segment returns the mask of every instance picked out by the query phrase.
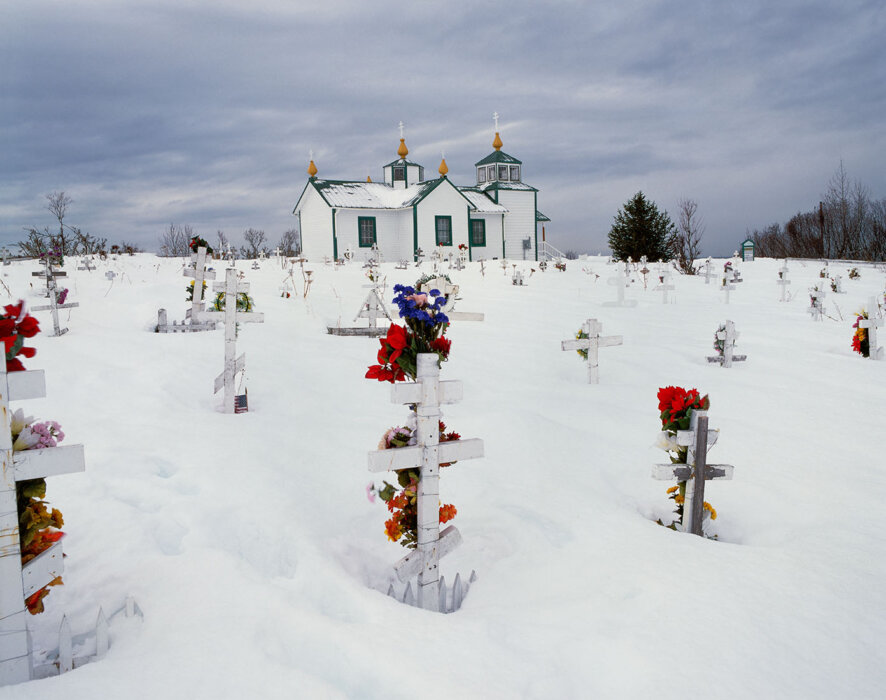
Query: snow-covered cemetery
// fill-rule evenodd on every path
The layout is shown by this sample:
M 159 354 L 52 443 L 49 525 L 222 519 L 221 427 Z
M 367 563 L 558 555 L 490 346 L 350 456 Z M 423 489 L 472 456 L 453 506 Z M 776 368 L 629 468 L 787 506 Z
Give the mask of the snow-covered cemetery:
M 829 272 L 846 276 L 842 291 L 819 299 L 820 261 L 709 259 L 690 277 L 665 263 L 652 271 L 671 286 L 666 304 L 645 264 L 585 256 L 575 260 L 470 261 L 438 253 L 403 265 L 374 252 L 328 261 L 273 255 L 254 261 L 212 257 L 196 238 L 191 256 L 115 255 L 48 261 L 14 261 L 2 267 L 7 364 L 2 384 L 7 509 L 2 567 L 1 697 L 252 697 L 479 697 L 876 697 L 886 675 L 879 651 L 884 625 L 881 507 L 886 365 L 882 350 L 886 265 L 829 263 Z

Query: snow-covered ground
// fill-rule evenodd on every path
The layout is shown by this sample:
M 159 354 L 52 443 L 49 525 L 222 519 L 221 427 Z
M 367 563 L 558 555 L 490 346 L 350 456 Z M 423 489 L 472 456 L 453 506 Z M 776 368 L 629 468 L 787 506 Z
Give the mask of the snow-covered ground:
M 513 287 L 496 262 L 449 273 L 462 290 L 459 310 L 485 312 L 486 320 L 451 325 L 452 355 L 441 376 L 464 381 L 464 400 L 444 410 L 448 428 L 485 441 L 486 458 L 460 462 L 442 473 L 442 500 L 456 505 L 463 545 L 441 562 L 446 578 L 475 569 L 479 577 L 458 613 L 442 616 L 406 606 L 384 595 L 403 549 L 384 538 L 384 504 L 367 502 L 367 457 L 385 430 L 404 421 L 407 409 L 391 403 L 389 385 L 363 379 L 379 348 L 377 340 L 326 335 L 326 322 L 349 325 L 366 293 L 364 272 L 357 263 L 341 268 L 312 264 L 314 282 L 305 301 L 297 268 L 297 293 L 286 300 L 279 292 L 287 273 L 271 260 L 258 271 L 239 261 L 265 323 L 243 326 L 237 350 L 246 352 L 250 413 L 222 415 L 211 387 L 223 364 L 222 333 L 152 334 L 159 307 L 181 321 L 186 307 L 182 261 L 144 255 L 99 263 L 95 272 L 78 272 L 69 259 L 67 285 L 80 307 L 62 315 L 71 332 L 60 338 L 37 335 L 28 369 L 46 369 L 47 398 L 21 403 L 37 419 L 60 421 L 70 443 L 86 444 L 87 472 L 48 479 L 48 498 L 65 516 L 65 585 L 51 590 L 44 614 L 31 618 L 37 650 L 49 646 L 65 612 L 76 634 L 133 595 L 144 612 L 144 623 L 115 619 L 107 658 L 60 677 L 0 689 L 1 698 L 583 698 L 875 698 L 886 692 L 886 525 L 886 362 L 867 361 L 850 351 L 853 313 L 886 287 L 885 268 L 861 267 L 861 280 L 846 280 L 847 265 L 831 265 L 844 276 L 845 294 L 826 297 L 828 319 L 814 323 L 805 311 L 821 265 L 791 262 L 792 301 L 778 303 L 777 260 L 742 264 L 744 280 L 726 306 L 713 281 L 677 276 L 675 305 L 637 284 L 627 293 L 637 308 L 602 307 L 615 294 L 604 259 L 569 262 L 567 272 L 534 272 L 525 287 Z M 711 397 L 710 421 L 722 432 L 710 460 L 735 465 L 735 480 L 709 483 L 706 497 L 718 511 L 717 542 L 667 530 L 653 521 L 669 512 L 665 483 L 650 478 L 651 466 L 668 458 L 653 446 L 660 427 L 655 393 L 665 384 L 697 388 Z M 588 317 L 602 320 L 605 335 L 623 335 L 625 345 L 600 350 L 600 385 L 590 385 L 577 353 L 559 350 Z M 707 363 L 714 331 L 726 319 L 734 320 L 747 361 L 727 370 Z M 9 298 L 38 303 L 34 262 L 2 267 Z M 412 283 L 421 273 L 385 265 L 387 284 Z M 36 312 L 45 331 L 52 328 L 48 312 Z

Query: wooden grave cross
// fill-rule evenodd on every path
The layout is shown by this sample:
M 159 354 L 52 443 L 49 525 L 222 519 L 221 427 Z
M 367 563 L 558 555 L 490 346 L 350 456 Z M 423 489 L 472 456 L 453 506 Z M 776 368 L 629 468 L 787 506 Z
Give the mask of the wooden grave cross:
M 368 465 L 371 472 L 394 471 L 419 467 L 420 473 L 416 499 L 417 511 L 417 548 L 394 565 L 397 578 L 404 583 L 417 574 L 417 606 L 432 611 L 440 611 L 439 560 L 458 546 L 462 540 L 457 528 L 451 525 L 440 531 L 439 512 L 439 464 L 485 456 L 482 439 L 463 439 L 439 443 L 440 405 L 459 402 L 463 396 L 463 386 L 461 381 L 439 381 L 438 357 L 436 353 L 418 353 L 416 382 L 392 385 L 391 398 L 393 403 L 415 405 L 417 445 L 369 452 Z
M 87 257 L 83 257 L 80 262 L 77 269 L 81 271 L 91 271 L 96 269 L 96 268 L 91 258 Z
M 52 270 L 48 258 L 43 261 L 44 267 L 43 271 L 32 273 L 32 276 L 42 276 L 46 278 L 47 292 L 49 304 L 32 307 L 31 311 L 39 311 L 50 310 L 53 322 L 53 332 L 49 337 L 57 337 L 66 333 L 68 328 L 61 329 L 58 317 L 58 309 L 66 309 L 79 307 L 79 302 L 59 303 L 57 285 L 55 279 L 57 277 L 66 277 L 66 272 Z
M 225 360 L 223 372 L 215 379 L 214 394 L 224 388 L 224 398 L 223 409 L 225 413 L 235 413 L 236 395 L 235 376 L 245 369 L 245 353 L 237 357 L 236 352 L 236 325 L 242 322 L 264 323 L 264 313 L 237 311 L 237 294 L 249 292 L 249 283 L 238 283 L 237 270 L 229 267 L 226 271 L 224 283 L 215 282 L 212 291 L 224 293 L 225 307 L 223 311 L 203 311 L 198 315 L 199 321 L 220 321 L 224 323 Z
M 561 349 L 565 351 L 569 350 L 576 351 L 583 350 L 587 351 L 588 373 L 588 384 L 599 384 L 598 357 L 598 348 L 623 345 L 623 336 L 602 336 L 602 324 L 596 319 L 588 319 L 582 326 L 582 331 L 587 334 L 588 338 L 572 339 L 561 342 Z
M 10 401 L 45 397 L 45 376 L 42 370 L 6 372 L 5 363 L 0 366 L 0 494 L 0 686 L 28 681 L 32 678 L 34 665 L 30 637 L 26 620 L 30 617 L 24 601 L 63 573 L 63 545 L 60 539 L 23 566 L 21 557 L 16 482 L 42 478 L 86 470 L 83 445 L 71 445 L 14 452 L 11 436 Z
M 786 294 L 787 286 L 791 284 L 791 282 L 788 278 L 788 274 L 789 270 L 787 265 L 787 261 L 786 259 L 783 265 L 778 271 L 779 277 L 777 283 L 781 288 L 780 301 L 782 302 L 786 301 Z
M 55 279 L 68 276 L 66 272 L 62 270 L 57 270 L 53 269 L 48 257 L 42 260 L 41 263 L 44 267 L 44 270 L 36 271 L 31 273 L 33 277 L 41 277 L 45 279 L 46 287 L 42 295 L 50 298 L 56 287 Z
M 693 410 L 690 419 L 690 429 L 686 431 L 677 431 L 677 445 L 688 447 L 687 463 L 653 465 L 652 477 L 659 480 L 686 482 L 686 486 L 683 507 L 683 531 L 703 536 L 704 502 L 705 480 L 732 480 L 734 469 L 733 465 L 707 463 L 707 450 L 717 442 L 718 431 L 709 430 L 707 411 Z M 704 479 L 696 478 L 703 473 Z
M 731 367 L 733 362 L 737 362 L 746 361 L 747 356 L 734 354 L 734 348 L 735 342 L 740 334 L 735 331 L 734 322 L 728 319 L 725 323 L 725 330 L 716 332 L 716 337 L 724 343 L 723 355 L 708 356 L 706 360 L 710 363 L 721 363 L 722 367 L 727 368 Z
M 713 271 L 713 265 L 712 260 L 709 256 L 705 263 L 704 268 L 705 280 L 705 284 L 709 284 Z
M 655 287 L 654 291 L 662 293 L 662 304 L 669 304 L 668 292 L 676 289 L 671 282 L 671 273 L 667 270 L 663 270 L 658 273 L 660 284 Z
M 836 293 L 840 294 L 845 293 L 842 287 L 842 276 L 838 274 L 832 278 L 832 290 Z
M 371 287 L 370 291 L 367 296 L 354 320 L 355 321 L 360 318 L 368 318 L 369 328 L 376 328 L 378 319 L 386 318 L 389 321 L 394 322 L 379 293 L 379 288 L 375 285 L 363 285 Z
M 822 289 L 814 288 L 810 291 L 810 305 L 806 311 L 810 313 L 812 321 L 821 321 L 823 317 L 825 310 L 823 301 L 826 296 L 826 291 L 821 284 Z
M 879 307 L 876 297 L 871 297 L 869 305 L 868 319 L 859 319 L 858 326 L 867 330 L 867 334 L 869 346 L 869 358 L 873 360 L 883 360 L 886 353 L 883 348 L 879 347 L 877 333 L 877 328 L 884 325 L 884 320 L 880 316 L 878 311 Z
M 730 292 L 734 291 L 737 289 L 733 284 L 733 280 L 728 279 L 728 275 L 725 271 L 721 279 L 720 291 L 724 292 L 725 296 L 725 303 L 729 305 L 730 296 Z
M 454 307 L 460 287 L 451 283 L 441 276 L 430 279 L 420 285 L 419 291 L 423 293 L 429 293 L 431 289 L 436 289 L 442 293 L 446 298 L 446 303 L 441 309 L 444 314 L 452 321 L 472 321 L 483 322 L 485 317 L 483 313 L 455 311 Z
M 627 262 L 625 262 L 621 270 L 616 272 L 615 276 L 608 278 L 607 284 L 616 287 L 617 297 L 616 301 L 611 301 L 603 302 L 603 306 L 612 307 L 629 307 L 636 306 L 637 301 L 625 299 L 625 289 L 630 286 L 631 280 Z
M 195 267 L 187 268 L 183 271 L 183 275 L 194 280 L 194 287 L 192 297 L 192 308 L 186 311 L 186 319 L 189 319 L 192 324 L 197 322 L 197 315 L 204 311 L 205 308 L 203 287 L 204 281 L 212 281 L 216 279 L 215 271 L 205 269 L 207 258 L 207 248 L 201 245 L 196 253 L 192 252 L 190 258 Z

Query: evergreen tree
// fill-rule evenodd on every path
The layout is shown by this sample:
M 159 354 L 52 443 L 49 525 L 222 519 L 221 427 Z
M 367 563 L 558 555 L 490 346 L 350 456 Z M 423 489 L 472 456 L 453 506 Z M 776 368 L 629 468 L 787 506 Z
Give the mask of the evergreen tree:
M 666 212 L 660 212 L 654 203 L 646 199 L 641 190 L 623 206 L 616 216 L 608 236 L 609 244 L 615 259 L 624 260 L 631 257 L 635 262 L 645 255 L 649 261 L 668 260 L 673 257 L 673 251 L 677 240 L 676 229 Z

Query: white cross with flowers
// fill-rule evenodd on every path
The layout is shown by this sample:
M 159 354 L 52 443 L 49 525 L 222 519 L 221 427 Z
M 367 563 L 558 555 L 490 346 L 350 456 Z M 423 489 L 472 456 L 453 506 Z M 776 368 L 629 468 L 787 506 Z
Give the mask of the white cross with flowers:
M 826 291 L 823 282 L 810 290 L 810 305 L 806 311 L 810 313 L 812 321 L 821 321 L 825 312 L 824 304 L 824 300 L 826 296 Z
M 598 351 L 600 347 L 608 347 L 622 345 L 623 341 L 622 336 L 616 336 L 602 337 L 602 324 L 596 319 L 589 319 L 582 325 L 581 332 L 588 337 L 561 341 L 561 349 L 565 351 L 569 350 L 578 351 L 583 350 L 587 352 L 588 374 L 588 382 L 592 384 L 599 384 L 598 359 Z
M 196 253 L 191 252 L 190 259 L 194 266 L 187 268 L 183 271 L 183 275 L 194 280 L 194 284 L 191 309 L 186 311 L 186 318 L 190 319 L 192 323 L 196 321 L 196 315 L 203 311 L 205 307 L 204 300 L 204 281 L 210 281 L 215 280 L 216 276 L 215 271 L 205 269 L 207 258 L 207 250 L 205 246 L 199 246 Z
M 871 297 L 869 302 L 868 319 L 861 318 L 858 322 L 858 327 L 866 329 L 869 346 L 869 358 L 873 360 L 880 360 L 884 359 L 884 349 L 878 345 L 877 328 L 884 325 L 884 320 L 879 314 L 879 307 L 876 297 Z
M 747 355 L 734 355 L 734 348 L 735 342 L 740 334 L 735 331 L 734 322 L 728 319 L 724 325 L 724 330 L 718 330 L 715 335 L 718 340 L 723 342 L 723 354 L 715 356 L 708 356 L 706 360 L 710 363 L 721 363 L 722 367 L 727 368 L 731 367 L 733 362 L 746 361 Z
M 439 381 L 438 355 L 434 353 L 418 353 L 416 381 L 412 383 L 394 384 L 391 389 L 392 403 L 414 405 L 417 421 L 415 446 L 374 451 L 369 453 L 368 465 L 371 472 L 396 471 L 419 466 L 420 474 L 416 495 L 417 515 L 417 546 L 415 551 L 402 558 L 394 567 L 398 579 L 404 583 L 417 574 L 418 607 L 436 612 L 447 608 L 442 604 L 439 571 L 439 560 L 460 544 L 462 536 L 452 524 L 440 532 L 439 509 L 439 464 L 485 456 L 482 439 L 457 440 L 439 443 L 440 405 L 456 403 L 462 399 L 463 387 L 461 381 Z
M 653 466 L 652 477 L 658 480 L 674 480 L 686 483 L 683 507 L 683 531 L 698 535 L 703 535 L 704 499 L 705 480 L 732 480 L 734 469 L 733 465 L 719 464 L 707 464 L 707 452 L 716 442 L 719 435 L 718 431 L 709 431 L 707 411 L 693 409 L 690 418 L 690 430 L 676 432 L 676 446 L 687 447 L 687 463 L 658 464 Z M 705 478 L 698 478 L 698 474 L 703 474 Z
M 67 289 L 63 292 L 59 292 L 56 284 L 55 277 L 67 276 L 65 272 L 52 271 L 48 259 L 44 260 L 45 269 L 43 272 L 31 273 L 36 276 L 45 275 L 49 300 L 49 304 L 32 307 L 32 311 L 39 311 L 50 310 L 53 323 L 53 332 L 49 337 L 58 337 L 68 332 L 68 328 L 60 328 L 58 313 L 58 309 L 66 309 L 79 307 L 79 302 L 74 302 L 64 303 L 64 299 L 67 295 Z M 60 295 L 64 295 L 64 298 L 60 300 Z
M 712 260 L 709 256 L 704 264 L 705 284 L 709 284 L 711 278 L 713 273 L 713 265 Z
M 671 274 L 669 270 L 660 267 L 658 275 L 659 280 L 659 284 L 655 287 L 653 291 L 662 293 L 662 304 L 669 304 L 668 292 L 676 290 L 674 286 L 671 282 Z
M 31 680 L 33 673 L 33 655 L 24 601 L 63 573 L 63 545 L 60 539 L 23 566 L 21 555 L 16 483 L 86 470 L 83 445 L 58 446 L 47 448 L 13 451 L 10 401 L 45 397 L 45 376 L 42 370 L 7 372 L 5 362 L 0 364 L 0 686 Z
M 720 291 L 725 294 L 725 303 L 729 304 L 730 297 L 730 293 L 737 289 L 729 278 L 728 273 L 724 272 L 724 273 L 721 279 Z
M 214 394 L 224 387 L 224 400 L 223 409 L 225 413 L 235 413 L 235 375 L 245 370 L 245 353 L 236 357 L 236 324 L 250 322 L 263 323 L 265 314 L 237 311 L 237 297 L 239 293 L 249 293 L 249 283 L 238 283 L 236 268 L 228 268 L 226 272 L 224 284 L 214 283 L 213 291 L 224 293 L 225 306 L 223 311 L 203 311 L 198 316 L 198 320 L 215 321 L 224 321 L 225 360 L 223 372 L 215 379 Z

